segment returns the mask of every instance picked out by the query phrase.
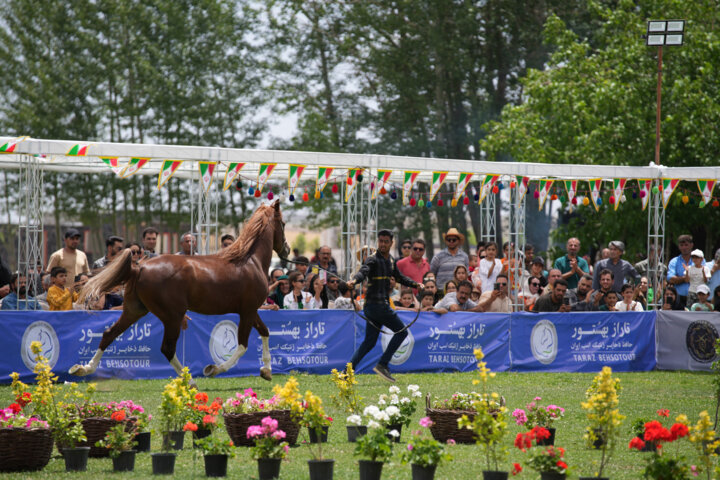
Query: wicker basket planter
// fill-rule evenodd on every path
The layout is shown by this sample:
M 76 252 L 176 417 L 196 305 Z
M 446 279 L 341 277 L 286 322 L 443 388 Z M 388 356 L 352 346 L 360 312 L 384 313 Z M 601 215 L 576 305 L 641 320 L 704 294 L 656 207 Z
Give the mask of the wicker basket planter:
M 462 429 L 458 428 L 457 420 L 465 414 L 471 421 L 474 417 L 476 412 L 473 410 L 452 410 L 431 408 L 430 394 L 426 395 L 426 416 L 432 420 L 433 424 L 430 428 L 431 433 L 437 441 L 444 443 L 451 439 L 458 443 L 469 444 L 476 443 L 475 434 L 469 429 Z M 504 404 L 504 398 L 501 398 L 501 404 Z
M 50 430 L 46 428 L 23 429 L 19 428 L 0 428 L 0 472 L 30 471 L 41 470 L 48 464 L 53 448 L 53 442 Z
M 89 457 L 100 458 L 109 456 L 109 449 L 102 447 L 96 447 L 95 442 L 104 439 L 107 432 L 109 430 L 119 423 L 126 423 L 126 432 L 131 429 L 135 421 L 134 416 L 124 421 L 119 421 L 104 417 L 91 417 L 82 420 L 81 422 L 87 438 L 87 442 L 80 442 L 75 446 L 80 447 L 90 447 Z M 59 451 L 62 453 L 63 446 L 57 445 Z
M 300 426 L 292 420 L 290 410 L 273 410 L 266 412 L 257 412 L 241 414 L 227 413 L 223 414 L 226 429 L 235 446 L 254 446 L 254 441 L 246 437 L 247 428 L 253 425 L 260 425 L 263 418 L 269 416 L 278 421 L 278 429 L 283 430 L 286 434 L 286 441 L 291 445 L 296 444 L 300 428 Z

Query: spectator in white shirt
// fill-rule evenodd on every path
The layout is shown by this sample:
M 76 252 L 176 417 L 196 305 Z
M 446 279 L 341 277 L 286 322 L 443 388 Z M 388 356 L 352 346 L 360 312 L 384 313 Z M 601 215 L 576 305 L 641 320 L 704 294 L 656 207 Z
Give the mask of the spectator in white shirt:
M 691 260 L 692 264 L 688 265 L 682 265 L 685 269 L 685 279 L 689 284 L 686 307 L 689 308 L 698 301 L 697 292 L 697 288 L 701 285 L 706 285 L 711 277 L 710 269 L 704 264 L 704 254 L 700 249 L 696 249 L 691 252 Z
M 313 309 L 317 308 L 314 297 L 308 292 L 302 290 L 305 280 L 303 274 L 297 271 L 293 271 L 289 276 L 290 283 L 292 290 L 283 298 L 283 308 L 294 310 Z
M 635 288 L 629 283 L 625 283 L 621 289 L 621 295 L 623 300 L 615 304 L 616 311 L 642 311 L 644 310 L 641 302 L 636 299 L 637 292 Z
M 496 242 L 488 242 L 485 247 L 485 258 L 481 259 L 477 268 L 473 273 L 472 278 L 473 284 L 477 285 L 483 293 L 492 291 L 498 275 L 502 272 L 502 261 L 496 258 L 498 248 Z

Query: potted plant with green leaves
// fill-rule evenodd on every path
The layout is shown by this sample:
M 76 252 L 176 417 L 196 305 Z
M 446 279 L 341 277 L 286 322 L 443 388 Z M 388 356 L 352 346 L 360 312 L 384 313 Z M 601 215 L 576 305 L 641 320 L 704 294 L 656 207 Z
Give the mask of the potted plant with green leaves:
M 355 446 L 354 455 L 362 457 L 359 461 L 359 466 L 360 480 L 378 480 L 381 478 L 383 466 L 392 456 L 392 441 L 388 436 L 388 431 L 375 421 L 371 421 L 371 425 L 365 435 L 358 438 Z M 400 436 L 399 432 L 393 430 L 389 432 L 390 437 Z
M 364 407 L 363 399 L 359 394 L 357 390 L 357 382 L 353 368 L 351 363 L 347 363 L 346 368 L 343 372 L 339 372 L 336 368 L 331 371 L 331 380 L 338 390 L 335 395 L 331 395 L 331 399 L 338 407 L 343 408 L 344 412 L 355 422 L 359 419 Z M 359 423 L 352 423 L 348 420 L 347 431 L 348 441 L 353 442 L 360 436 L 366 432 L 367 428 Z
M 112 458 L 114 471 L 134 471 L 136 450 L 133 448 L 138 444 L 135 440 L 135 429 L 133 424 L 130 429 L 126 429 L 124 423 L 119 423 L 106 432 L 105 438 L 96 442 L 95 445 L 109 450 L 109 456 Z
M 581 403 L 581 407 L 585 411 L 588 422 L 585 438 L 589 447 L 601 450 L 601 456 L 594 478 L 605 478 L 602 474 L 614 451 L 620 431 L 620 427 L 625 417 L 618 412 L 619 392 L 621 391 L 620 380 L 612 377 L 612 371 L 610 367 L 605 366 L 593 380 L 591 385 L 586 392 L 586 401 Z M 593 477 L 580 477 L 588 479 Z
M 227 468 L 228 458 L 232 458 L 235 455 L 233 442 L 229 439 L 220 438 L 217 434 L 211 434 L 195 441 L 195 444 L 203 453 L 206 477 L 223 477 L 227 476 Z
M 48 422 L 51 427 L 55 441 L 61 448 L 61 452 L 64 458 L 66 471 L 86 471 L 90 447 L 86 446 L 78 446 L 78 444 L 87 440 L 81 421 L 68 409 L 58 408 L 57 414 L 51 417 Z
M 445 451 L 445 446 L 436 440 L 425 430 L 432 425 L 432 420 L 428 417 L 424 417 L 419 421 L 419 425 L 424 429 L 413 432 L 411 439 L 401 456 L 401 460 L 403 464 L 411 463 L 413 480 L 433 480 L 436 472 L 436 468 L 444 462 L 452 459 L 451 455 Z
M 252 456 L 257 461 L 259 480 L 271 480 L 279 477 L 282 458 L 283 460 L 289 451 L 288 443 L 285 441 L 286 433 L 282 430 L 278 428 L 278 421 L 269 416 L 262 419 L 261 425 L 250 426 L 247 430 L 247 438 L 253 440 L 255 444 L 252 448 Z
M 158 416 L 159 424 L 159 432 L 163 438 L 162 445 L 162 452 L 151 454 L 154 474 L 173 474 L 176 455 L 169 450 L 182 450 L 184 435 L 187 428 L 183 429 L 183 425 L 187 426 L 188 406 L 192 404 L 192 399 L 196 390 L 190 386 L 191 378 L 189 370 L 186 366 L 179 376 L 169 382 L 164 388 Z
M 515 420 L 518 425 L 523 425 L 530 428 L 535 427 L 542 427 L 548 430 L 550 434 L 548 438 L 541 441 L 540 445 L 554 445 L 555 429 L 552 425 L 555 421 L 562 418 L 565 412 L 564 408 L 553 404 L 543 405 L 539 402 L 543 399 L 538 396 L 526 405 L 527 411 L 523 409 L 515 409 L 512 414 Z
M 222 407 L 222 400 L 218 398 L 211 402 L 206 392 L 198 392 L 193 396 L 193 400 L 189 408 L 187 419 L 198 426 L 197 431 L 193 432 L 193 446 L 196 446 L 196 441 L 211 435 L 218 426 L 218 415 Z

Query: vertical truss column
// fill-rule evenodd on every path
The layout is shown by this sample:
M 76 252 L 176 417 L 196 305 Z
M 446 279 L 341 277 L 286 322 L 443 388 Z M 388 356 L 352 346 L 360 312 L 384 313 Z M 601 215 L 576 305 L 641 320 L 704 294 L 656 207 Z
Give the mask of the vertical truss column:
M 660 265 L 664 258 L 665 216 L 665 210 L 662 204 L 662 192 L 660 188 L 661 179 L 655 179 L 650 194 L 648 206 L 648 279 L 649 286 L 653 289 L 653 301 L 648 303 L 648 311 L 651 307 L 656 310 L 660 309 L 662 305 L 662 287 L 664 283 L 664 277 Z
M 485 198 L 480 206 L 480 215 L 481 235 L 480 240 L 487 242 L 490 241 L 495 241 L 496 237 L 496 218 L 495 214 L 496 202 L 496 195 L 490 192 Z M 502 253 L 501 247 L 500 245 L 498 254 Z
M 358 224 L 357 199 L 358 193 L 357 186 L 354 188 L 346 203 L 345 194 L 348 186 L 345 180 L 341 184 L 340 198 L 341 202 L 341 246 L 343 258 L 343 278 L 349 280 L 354 270 L 356 261 L 353 255 L 354 247 L 358 240 Z
M 524 255 L 526 239 L 525 230 L 526 217 L 525 212 L 525 200 L 519 193 L 519 188 L 510 189 L 511 198 L 510 221 L 510 242 L 514 245 L 513 252 L 513 268 L 509 269 L 509 277 L 513 280 L 509 282 L 509 291 L 514 311 L 524 311 L 524 300 L 518 296 L 522 293 L 523 287 L 523 279 L 524 263 L 525 259 Z
M 216 188 L 215 181 L 211 183 L 209 189 L 205 190 L 202 184 L 202 179 L 198 170 L 194 170 L 192 174 L 191 189 L 191 232 L 195 238 L 198 254 L 204 255 L 211 254 L 211 237 L 215 240 L 215 250 L 218 249 L 219 243 L 217 238 L 218 232 L 218 193 Z
M 361 245 L 366 245 L 373 247 L 376 242 L 378 227 L 378 204 L 379 192 L 373 197 L 373 193 L 377 187 L 377 170 L 367 169 L 364 171 L 366 180 L 370 186 L 367 190 L 363 187 L 362 192 L 366 198 L 364 204 L 366 212 L 364 217 L 364 221 L 361 225 Z M 362 187 L 362 184 L 357 187 L 358 188 Z
M 27 277 L 27 286 L 28 292 L 38 292 L 40 279 L 39 275 L 35 275 L 37 264 L 42 265 L 43 228 L 42 207 L 41 201 L 43 193 L 43 172 L 40 167 L 39 158 L 31 155 L 22 155 L 20 159 L 21 165 L 21 183 L 20 190 L 21 194 L 19 207 L 17 262 L 19 272 Z M 27 310 L 27 303 L 22 307 Z

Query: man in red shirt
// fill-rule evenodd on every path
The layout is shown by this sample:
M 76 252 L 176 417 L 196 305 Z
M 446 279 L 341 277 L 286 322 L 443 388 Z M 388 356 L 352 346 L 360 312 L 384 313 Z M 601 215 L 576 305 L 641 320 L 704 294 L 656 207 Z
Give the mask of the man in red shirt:
M 417 239 L 413 241 L 410 256 L 401 259 L 397 261 L 397 268 L 402 274 L 419 283 L 422 283 L 424 275 L 430 270 L 430 263 L 424 258 L 425 248 L 425 242 L 421 239 Z

